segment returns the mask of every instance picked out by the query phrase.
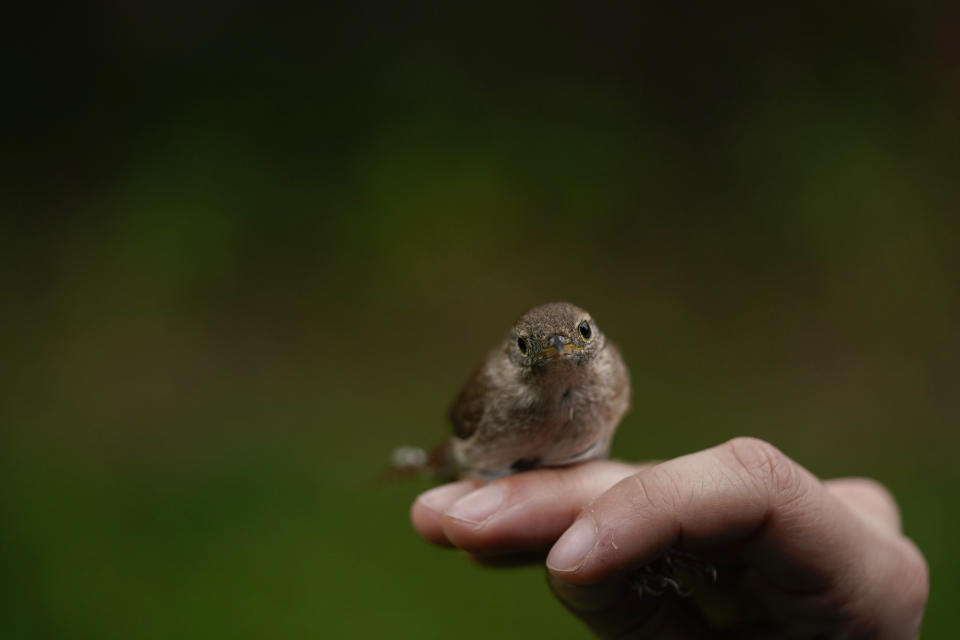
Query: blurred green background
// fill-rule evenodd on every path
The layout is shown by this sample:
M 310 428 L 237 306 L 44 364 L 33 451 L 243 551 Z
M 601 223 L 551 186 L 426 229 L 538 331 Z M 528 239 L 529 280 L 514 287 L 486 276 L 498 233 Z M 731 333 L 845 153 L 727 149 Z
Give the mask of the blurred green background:
M 588 308 L 622 349 L 633 373 L 634 403 L 614 442 L 614 455 L 634 460 L 677 456 L 743 434 L 768 439 L 822 476 L 870 475 L 888 484 L 900 499 L 907 531 L 927 554 L 933 573 L 926 636 L 946 636 L 960 624 L 958 452 L 960 407 L 960 217 L 960 32 L 956 8 L 906 3 L 806 3 L 801 7 L 584 3 L 555 6 L 425 3 L 303 8 L 156 3 L 28 9 L 6 16 L 0 236 L 0 568 L 0 634 L 5 638 L 584 637 L 586 632 L 549 598 L 540 568 L 489 571 L 420 541 L 407 523 L 408 504 L 428 481 L 382 482 L 394 446 L 435 444 L 446 433 L 445 410 L 462 380 L 522 311 L 541 302 L 566 298 Z

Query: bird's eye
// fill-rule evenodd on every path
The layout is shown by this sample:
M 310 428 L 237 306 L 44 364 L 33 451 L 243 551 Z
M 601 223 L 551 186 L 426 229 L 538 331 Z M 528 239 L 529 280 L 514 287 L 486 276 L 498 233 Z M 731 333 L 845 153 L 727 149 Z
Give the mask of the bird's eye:
M 580 334 L 584 340 L 589 340 L 592 335 L 592 331 L 590 326 L 587 321 L 583 321 L 578 328 Z
M 521 353 L 525 355 L 527 352 L 527 344 L 523 337 L 517 338 L 517 346 Z

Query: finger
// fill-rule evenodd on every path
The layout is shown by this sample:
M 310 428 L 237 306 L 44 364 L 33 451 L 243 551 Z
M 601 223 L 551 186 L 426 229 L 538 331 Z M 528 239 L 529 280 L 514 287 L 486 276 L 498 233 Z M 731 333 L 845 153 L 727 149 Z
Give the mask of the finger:
M 867 478 L 840 478 L 825 481 L 825 485 L 831 493 L 878 528 L 891 533 L 899 533 L 901 529 L 901 521 L 900 512 L 895 500 L 888 490 L 878 482 Z
M 547 565 L 558 579 L 580 584 L 594 583 L 631 568 L 644 565 L 673 546 L 701 552 L 739 546 L 739 559 L 758 575 L 766 590 L 786 594 L 782 606 L 794 606 L 810 594 L 809 605 L 822 608 L 826 596 L 845 614 L 885 622 L 909 636 L 909 623 L 919 621 L 915 613 L 921 590 L 911 586 L 909 595 L 890 585 L 912 585 L 922 581 L 922 569 L 886 536 L 881 537 L 820 482 L 774 447 L 757 439 L 739 438 L 717 447 L 666 462 L 630 476 L 604 494 L 567 530 L 548 555 Z
M 442 546 L 452 546 L 443 532 L 443 513 L 457 500 L 477 488 L 480 483 L 471 479 L 439 486 L 423 493 L 412 504 L 410 513 L 412 522 L 416 531 L 429 542 Z
M 767 538 L 785 528 L 801 529 L 808 522 L 792 517 L 797 506 L 808 506 L 810 494 L 820 488 L 820 494 L 826 494 L 819 482 L 770 445 L 753 439 L 737 439 L 723 445 L 662 463 L 623 480 L 597 500 L 555 545 L 548 558 L 548 566 L 575 582 L 593 582 L 622 569 L 625 562 L 644 564 L 672 546 L 696 549 L 733 545 L 750 537 L 753 547 L 760 547 L 753 538 L 761 534 Z M 806 548 L 807 536 L 782 536 L 798 547 L 796 555 L 802 560 L 815 552 L 822 553 L 824 542 L 836 543 L 821 536 L 812 548 Z M 837 500 L 828 502 L 826 507 L 836 512 L 824 525 L 831 527 L 842 514 Z M 798 575 L 785 575 L 784 584 L 796 587 Z
M 515 549 L 546 548 L 566 529 L 584 505 L 621 479 L 638 470 L 640 466 L 608 461 L 598 461 L 563 469 L 541 469 L 500 479 L 485 486 L 478 480 L 471 479 L 441 486 L 421 494 L 411 507 L 411 518 L 417 532 L 430 542 L 443 546 L 454 546 L 444 528 L 465 548 L 485 553 L 500 553 Z M 484 515 L 482 509 L 491 505 L 510 515 L 500 521 Z M 511 527 L 526 527 L 533 520 L 543 528 L 511 531 Z M 447 514 L 453 505 L 469 494 L 469 499 L 458 504 L 455 513 Z M 533 509 L 534 513 L 523 514 L 523 508 Z M 509 494 L 509 500 L 502 499 Z
M 595 584 L 583 585 L 573 584 L 559 579 L 548 573 L 548 581 L 554 594 L 568 610 L 583 621 L 600 638 L 662 638 L 693 639 L 715 637 L 692 601 L 669 595 L 661 597 L 641 597 L 625 575 L 615 576 Z
M 546 550 L 574 520 L 584 506 L 622 479 L 636 472 L 640 467 L 612 461 L 597 461 L 567 468 L 534 470 L 496 480 L 462 497 L 447 508 L 442 519 L 444 537 L 457 547 L 473 552 L 487 554 L 517 551 Z

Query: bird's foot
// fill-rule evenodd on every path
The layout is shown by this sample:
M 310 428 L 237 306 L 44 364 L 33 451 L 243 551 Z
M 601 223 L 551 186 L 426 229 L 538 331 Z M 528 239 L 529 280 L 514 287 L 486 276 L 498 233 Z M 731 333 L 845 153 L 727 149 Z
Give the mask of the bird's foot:
M 708 580 L 714 584 L 717 580 L 717 570 L 715 566 L 690 553 L 672 549 L 655 561 L 633 572 L 630 576 L 631 584 L 639 595 L 661 596 L 668 592 L 683 597 L 689 597 L 693 592 L 690 583 Z

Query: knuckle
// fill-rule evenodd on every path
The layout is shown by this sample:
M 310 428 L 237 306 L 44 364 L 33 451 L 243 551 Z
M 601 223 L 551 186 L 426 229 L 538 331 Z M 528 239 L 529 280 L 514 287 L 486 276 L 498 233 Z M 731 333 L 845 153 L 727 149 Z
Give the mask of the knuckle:
M 801 482 L 796 464 L 776 447 L 766 441 L 751 437 L 739 437 L 726 442 L 722 447 L 728 455 L 728 461 L 734 467 L 733 471 L 747 484 L 763 494 L 774 496 L 777 500 L 786 502 L 795 498 L 801 486 Z
M 902 637 L 916 637 L 922 621 L 929 593 L 929 570 L 926 560 L 912 541 L 905 537 L 893 538 L 883 537 L 884 546 L 879 547 L 887 561 L 878 563 L 874 571 L 865 574 L 866 579 L 858 584 L 853 595 L 849 596 L 847 607 L 851 617 L 866 628 L 876 628 L 878 633 L 880 628 L 900 628 Z
M 632 475 L 629 480 L 633 485 L 636 490 L 626 493 L 637 506 L 652 508 L 658 508 L 660 501 L 654 498 L 658 493 L 651 488 L 651 480 L 649 472 L 642 472 Z
M 651 510 L 657 512 L 674 512 L 681 502 L 681 494 L 678 481 L 664 465 L 656 465 L 648 469 L 643 470 L 631 476 L 632 490 L 625 493 L 629 498 L 635 507 Z
M 898 508 L 896 500 L 894 496 L 886 486 L 877 480 L 869 477 L 853 477 L 846 479 L 861 489 L 865 492 L 872 494 L 879 500 L 881 500 L 893 508 Z
M 913 542 L 908 539 L 904 539 L 905 543 L 904 547 L 903 562 L 901 568 L 902 576 L 902 582 L 904 586 L 903 601 L 910 613 L 920 616 L 925 609 L 929 594 L 929 569 L 926 559 Z
M 882 525 L 894 531 L 899 532 L 902 526 L 900 509 L 895 498 L 888 488 L 874 479 L 863 477 L 848 477 L 829 480 L 824 483 L 832 493 L 840 498 L 843 502 L 857 510 L 861 510 L 871 517 L 877 518 Z
M 895 497 L 890 490 L 882 483 L 874 479 L 866 477 L 859 477 L 854 479 L 865 494 L 869 495 L 876 505 L 881 506 L 895 521 L 899 528 L 901 514 L 899 506 Z

